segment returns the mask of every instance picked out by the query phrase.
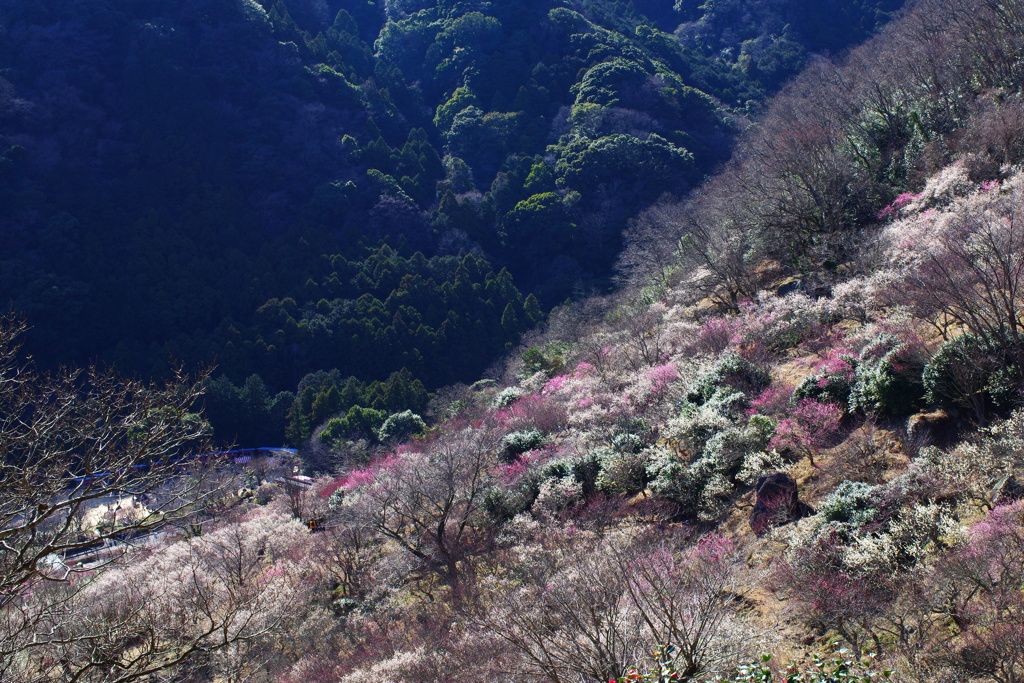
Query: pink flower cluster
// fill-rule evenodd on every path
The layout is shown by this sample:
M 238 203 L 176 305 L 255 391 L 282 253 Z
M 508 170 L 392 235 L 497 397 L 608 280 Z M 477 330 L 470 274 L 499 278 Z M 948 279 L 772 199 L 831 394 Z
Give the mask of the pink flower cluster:
M 556 456 L 557 452 L 553 443 L 541 448 L 520 454 L 513 462 L 499 466 L 497 472 L 498 476 L 502 483 L 508 486 L 516 484 L 531 468 Z
M 396 452 L 388 455 L 360 469 L 353 469 L 346 475 L 338 480 L 338 485 L 334 490 L 342 487 L 346 491 L 351 491 L 363 487 L 373 485 L 381 471 L 387 471 L 396 465 L 401 458 L 401 454 Z M 409 453 L 412 449 L 405 449 L 404 453 Z
M 905 192 L 897 196 L 892 203 L 883 208 L 878 214 L 878 219 L 885 220 L 896 216 L 899 210 L 919 198 L 920 194 Z
M 372 485 L 376 479 L 377 471 L 373 466 L 367 468 L 352 470 L 340 481 L 340 487 L 348 491 L 365 486 Z
M 710 534 L 701 538 L 695 546 L 688 552 L 688 559 L 701 564 L 717 564 L 725 561 L 732 555 L 734 548 L 732 540 L 724 536 L 716 534 Z
M 561 375 L 551 378 L 545 385 L 542 391 L 543 394 L 548 394 L 555 393 L 561 390 L 567 381 L 572 378 L 570 374 L 564 374 L 566 375 Z
M 793 411 L 792 416 L 780 421 L 769 444 L 770 448 L 781 449 L 789 448 L 799 451 L 817 451 L 828 446 L 838 433 L 844 412 L 839 406 L 810 399 L 802 399 Z
M 651 384 L 653 393 L 656 394 L 660 393 L 671 383 L 679 379 L 679 372 L 677 367 L 673 364 L 667 364 L 653 368 L 647 372 L 647 377 Z
M 849 360 L 854 355 L 850 350 L 841 348 L 829 349 L 824 359 L 819 363 L 815 369 L 817 374 L 835 376 L 840 376 L 850 381 L 855 380 L 855 369 Z M 826 386 L 822 384 L 819 386 Z
M 779 415 L 787 411 L 794 390 L 793 386 L 785 383 L 774 383 L 765 389 L 751 403 L 751 408 L 746 412 L 748 416 L 756 414 L 773 415 Z
M 739 344 L 742 339 L 738 329 L 739 325 L 738 321 L 733 320 L 722 317 L 717 317 L 709 320 L 702 325 L 694 344 L 698 350 L 713 353 L 720 353 L 729 347 Z
M 532 394 L 521 398 L 510 406 L 493 412 L 490 419 L 500 428 L 516 429 L 527 428 L 535 428 L 545 432 L 556 431 L 563 426 L 566 419 L 566 411 L 564 406 L 545 395 Z M 561 376 L 566 378 L 570 376 Z

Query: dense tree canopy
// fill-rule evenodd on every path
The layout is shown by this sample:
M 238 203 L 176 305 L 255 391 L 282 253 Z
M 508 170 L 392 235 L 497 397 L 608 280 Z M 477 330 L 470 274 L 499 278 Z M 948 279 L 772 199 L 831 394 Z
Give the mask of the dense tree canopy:
M 293 389 L 304 373 L 336 367 L 372 383 L 405 366 L 430 388 L 458 378 L 436 365 L 464 353 L 466 378 L 537 319 L 523 314 L 517 287 L 548 308 L 575 292 L 606 287 L 627 221 L 658 195 L 684 193 L 729 156 L 738 117 L 802 65 L 810 49 L 836 50 L 872 30 L 897 3 L 858 3 L 847 9 L 858 35 L 840 35 L 794 0 L 749 4 L 737 33 L 716 29 L 734 10 L 726 6 L 587 0 L 567 6 L 547 0 L 507 3 L 430 1 L 375 3 L 286 0 L 197 0 L 183 4 L 123 0 L 19 2 L 0 7 L 0 298 L 32 322 L 27 344 L 43 365 L 100 360 L 146 376 L 164 374 L 170 361 L 216 363 L 238 389 L 256 372 L 269 396 Z M 382 280 L 377 262 L 361 263 L 385 239 L 401 262 Z M 473 255 L 461 277 L 445 259 Z M 496 285 L 485 292 L 492 263 Z

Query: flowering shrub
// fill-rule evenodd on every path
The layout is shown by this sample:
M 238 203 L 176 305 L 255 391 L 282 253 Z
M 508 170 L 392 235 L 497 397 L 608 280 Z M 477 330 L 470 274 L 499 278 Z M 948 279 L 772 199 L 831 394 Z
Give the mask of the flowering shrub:
M 717 393 L 723 390 L 732 390 L 746 395 L 761 391 L 771 383 L 771 377 L 767 371 L 735 353 L 726 353 L 719 357 L 712 369 L 698 378 L 690 387 L 688 398 L 695 403 L 708 402 Z
M 918 199 L 920 195 L 908 192 L 904 192 L 899 195 L 888 205 L 879 212 L 877 217 L 881 220 L 886 220 L 897 217 L 900 210 Z
M 748 414 L 761 414 L 771 416 L 778 416 L 788 413 L 794 390 L 791 385 L 774 383 L 762 391 L 750 404 Z
M 972 525 L 958 548 L 940 564 L 938 575 L 947 595 L 951 596 L 946 608 L 948 615 L 961 631 L 960 638 L 948 644 L 953 662 L 967 674 L 995 681 L 1019 681 L 1024 675 L 1024 596 L 1020 588 L 1024 582 L 1024 500 L 995 508 L 986 516 Z
M 805 294 L 798 292 L 794 292 L 782 297 L 770 292 L 761 292 L 756 302 L 748 306 L 742 330 L 742 340 L 745 344 L 758 345 L 774 353 L 794 348 L 807 339 L 820 334 L 821 313 L 815 301 Z
M 375 463 L 364 468 L 354 469 L 341 479 L 341 483 L 340 490 L 350 491 L 365 486 L 372 485 L 377 477 L 378 470 L 383 463 Z
M 647 371 L 647 377 L 651 382 L 652 388 L 652 392 L 656 394 L 661 393 L 669 384 L 678 380 L 680 375 L 677 367 L 672 364 L 666 364 L 651 369 Z
M 706 353 L 719 354 L 731 346 L 735 346 L 742 340 L 738 330 L 739 326 L 736 320 L 723 317 L 715 317 L 705 322 L 701 327 L 693 343 L 693 350 Z
M 852 353 L 844 349 L 832 349 L 826 357 L 797 387 L 793 394 L 795 399 L 813 399 L 842 406 L 847 406 L 856 378 L 857 360 Z
M 673 683 L 683 680 L 680 676 L 675 659 L 675 645 L 666 645 L 655 650 L 654 655 L 655 664 L 644 673 L 632 669 L 625 675 L 609 681 L 609 683 L 631 683 L 644 681 L 658 683 Z
M 510 462 L 516 459 L 519 455 L 538 448 L 544 443 L 545 438 L 543 433 L 538 430 L 534 429 L 525 431 L 511 432 L 503 437 L 501 444 L 501 454 L 504 461 Z
M 572 476 L 547 479 L 541 484 L 533 506 L 535 512 L 551 516 L 560 514 L 583 504 L 585 500 L 583 485 Z
M 754 451 L 746 454 L 742 464 L 735 476 L 735 480 L 745 486 L 754 487 L 761 476 L 780 471 L 785 464 L 781 455 L 775 449 L 766 451 Z
M 804 398 L 796 406 L 789 417 L 780 420 L 769 443 L 769 447 L 782 451 L 790 451 L 810 457 L 813 465 L 813 457 L 815 453 L 831 444 L 838 436 L 843 415 L 842 409 L 837 405 Z
M 492 402 L 492 406 L 499 409 L 508 407 L 524 396 L 525 392 L 520 388 L 515 386 L 511 386 L 503 389 L 496 394 Z
M 905 205 L 905 212 L 919 212 L 932 208 L 939 208 L 947 206 L 956 200 L 965 197 L 975 190 L 976 186 L 970 179 L 969 169 L 963 161 L 958 160 L 927 179 L 924 189 L 916 195 L 909 195 L 908 200 Z
M 492 414 L 490 419 L 499 426 L 506 427 L 514 431 L 537 430 L 547 433 L 557 431 L 565 426 L 567 419 L 566 409 L 561 401 L 553 400 L 550 396 L 531 394 L 522 397 L 508 407 L 497 410 Z
M 861 410 L 869 414 L 896 416 L 910 413 L 923 396 L 924 390 L 921 376 L 924 365 L 916 350 L 892 333 L 883 332 L 862 349 L 855 371 L 856 380 L 851 390 L 849 402 L 851 411 Z

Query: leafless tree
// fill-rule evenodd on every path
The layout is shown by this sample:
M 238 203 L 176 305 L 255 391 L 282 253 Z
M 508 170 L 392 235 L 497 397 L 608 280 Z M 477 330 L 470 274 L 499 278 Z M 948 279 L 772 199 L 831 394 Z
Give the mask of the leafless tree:
M 934 243 L 924 251 L 919 265 L 908 279 L 908 289 L 904 292 L 909 302 L 923 318 L 938 314 L 975 335 L 985 350 L 996 356 L 1004 357 L 1019 368 L 1024 367 L 1024 278 L 1024 228 L 1017 216 L 1022 198 L 1015 196 L 966 206 L 943 229 L 936 229 Z
M 165 525 L 185 521 L 211 501 L 217 490 L 211 477 L 191 454 L 207 452 L 208 425 L 192 410 L 201 391 L 202 378 L 193 382 L 181 377 L 161 386 L 120 379 L 95 369 L 42 374 L 20 354 L 19 337 L 26 325 L 9 319 L 0 322 L 0 678 L 13 681 L 47 679 L 59 663 L 67 680 L 86 680 L 84 674 L 67 675 L 67 661 L 23 668 L 39 652 L 44 658 L 79 619 L 80 597 L 98 573 L 95 567 L 86 571 L 68 559 L 72 554 L 107 543 L 122 546 Z M 130 680 L 154 664 L 131 661 L 116 672 L 107 671 L 104 650 L 89 647 L 114 637 L 103 620 L 95 620 L 75 627 L 78 661 L 72 668 L 98 680 L 100 670 L 111 680 Z M 142 513 L 117 517 L 116 523 L 86 529 L 87 513 L 124 497 L 143 502 Z M 121 553 L 112 549 L 108 555 L 115 558 Z
M 285 627 L 294 623 L 309 601 L 304 594 L 313 586 L 308 565 L 302 562 L 303 549 L 308 548 L 308 533 L 299 523 L 280 513 L 261 510 L 252 519 L 236 519 L 200 537 L 182 540 L 99 575 L 69 597 L 76 618 L 54 625 L 39 652 L 23 660 L 20 673 L 29 674 L 12 680 L 48 680 L 122 682 L 137 680 L 179 679 L 192 670 L 214 671 L 225 680 L 238 680 L 267 666 Z
M 415 558 L 425 569 L 439 577 L 444 583 L 457 590 L 471 573 L 470 562 L 477 537 L 483 532 L 485 494 L 491 484 L 489 473 L 495 464 L 497 443 L 487 429 L 467 429 L 450 432 L 425 445 L 424 451 L 406 453 L 381 464 L 377 469 L 374 481 L 347 495 L 341 515 L 348 523 L 360 523 L 396 543 Z
M 1000 683 L 1021 683 L 1024 679 L 1024 599 L 1019 588 L 1024 581 L 1024 531 L 1024 504 L 1018 501 L 993 510 L 970 530 L 964 543 L 940 562 L 935 573 L 936 605 L 955 624 L 957 633 L 945 635 L 940 657 L 967 675 Z
M 667 345 L 663 332 L 663 312 L 653 308 L 640 301 L 622 306 L 610 316 L 609 322 L 620 330 L 622 337 L 621 350 L 628 365 L 633 371 L 659 364 L 666 354 Z
M 685 681 L 714 672 L 727 665 L 742 646 L 725 637 L 732 619 L 731 590 L 733 559 L 728 542 L 714 536 L 703 543 L 681 551 L 649 538 L 636 541 L 610 539 L 591 548 L 579 548 L 559 560 L 554 554 L 547 562 L 537 560 L 519 586 L 493 598 L 496 604 L 487 615 L 474 617 L 479 624 L 508 642 L 524 658 L 524 673 L 559 683 L 571 681 L 605 681 L 622 676 L 630 668 L 650 659 L 654 647 L 671 645 L 674 661 Z
M 743 259 L 752 246 L 748 227 L 736 221 L 731 214 L 732 207 L 723 207 L 715 192 L 731 183 L 724 174 L 716 180 L 714 186 L 697 194 L 686 204 L 662 202 L 645 211 L 633 222 L 626 235 L 626 247 L 618 265 L 619 270 L 627 281 L 640 286 L 647 284 L 653 278 L 656 284 L 664 287 L 685 284 L 684 288 L 696 299 L 708 297 L 726 309 L 735 310 L 740 299 L 751 298 L 757 289 L 751 266 Z M 735 175 L 737 169 L 731 168 L 725 174 Z

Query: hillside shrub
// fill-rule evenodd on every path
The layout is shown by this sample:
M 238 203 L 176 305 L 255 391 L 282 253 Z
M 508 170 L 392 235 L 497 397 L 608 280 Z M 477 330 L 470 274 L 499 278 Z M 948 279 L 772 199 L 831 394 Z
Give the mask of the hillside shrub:
M 743 341 L 748 344 L 755 344 L 775 353 L 796 347 L 802 342 L 820 332 L 819 315 L 818 307 L 810 297 L 800 292 L 794 292 L 784 296 L 777 296 L 768 292 L 761 292 L 756 303 L 749 312 L 743 333 Z
M 840 433 L 843 411 L 837 404 L 825 403 L 811 399 L 803 399 L 793 408 L 789 416 L 780 420 L 776 426 L 769 445 L 774 449 L 784 452 L 792 452 L 799 457 L 810 456 L 812 465 L 814 455 L 819 451 L 835 443 Z
M 793 394 L 795 400 L 807 399 L 847 406 L 856 380 L 857 359 L 854 355 L 846 351 L 837 350 L 830 353 L 828 358 L 823 362 L 797 386 Z
M 422 417 L 408 410 L 391 415 L 385 420 L 378 431 L 378 436 L 381 441 L 400 441 L 412 436 L 421 434 L 428 428 Z
M 725 676 L 719 675 L 712 679 L 705 679 L 705 683 L 821 683 L 864 682 L 887 679 L 894 673 L 890 670 L 879 669 L 870 658 L 855 658 L 848 649 L 840 649 L 832 656 L 823 658 L 815 652 L 811 666 L 803 666 L 793 663 L 781 669 L 771 666 L 772 655 L 764 654 L 759 662 L 741 665 Z M 626 675 L 613 680 L 609 683 L 671 683 L 690 679 L 682 677 L 676 657 L 677 648 L 672 645 L 658 647 L 654 654 L 654 664 L 644 672 L 632 668 Z
M 584 503 L 586 499 L 586 495 L 583 485 L 573 477 L 563 477 L 543 480 L 532 508 L 537 514 L 556 515 L 577 507 Z
M 890 670 L 879 669 L 870 658 L 856 658 L 848 649 L 840 649 L 834 656 L 823 658 L 815 652 L 811 666 L 803 666 L 792 664 L 777 672 L 770 666 L 771 656 L 764 654 L 760 662 L 737 667 L 735 671 L 727 677 L 717 677 L 712 681 L 719 683 L 839 683 L 846 681 L 858 681 L 863 682 L 887 679 L 894 673 Z M 670 677 L 666 679 L 647 679 L 650 680 L 677 680 Z
M 714 401 L 707 402 L 702 405 L 686 402 L 682 405 L 679 415 L 668 422 L 663 432 L 666 439 L 672 442 L 685 455 L 695 456 L 703 452 L 706 443 L 716 434 L 732 425 L 731 407 L 742 402 L 742 394 L 733 394 L 726 396 L 719 394 Z
M 579 456 L 563 457 L 547 462 L 540 468 L 539 477 L 541 481 L 568 479 L 575 481 L 581 488 L 585 496 L 589 496 L 594 492 L 600 468 L 599 454 L 595 452 L 590 452 Z
M 696 403 L 703 403 L 709 400 L 721 389 L 729 389 L 747 396 L 760 392 L 771 383 L 771 377 L 769 372 L 735 353 L 726 353 L 721 356 L 710 371 L 699 377 L 690 387 L 688 399 Z
M 1006 405 L 1018 395 L 1014 378 L 1018 374 L 1014 368 L 1005 366 L 1001 361 L 988 353 L 983 343 L 975 335 L 963 334 L 943 343 L 924 368 L 922 376 L 925 399 L 928 403 L 945 408 L 966 408 L 973 411 L 979 422 L 983 422 L 989 404 Z
M 893 334 L 884 332 L 867 344 L 861 352 L 855 371 L 855 382 L 851 390 L 849 402 L 851 411 L 859 410 L 872 415 L 883 416 L 899 416 L 911 413 L 923 396 L 924 390 L 921 376 L 924 364 L 914 349 Z
M 843 482 L 823 501 L 819 507 L 818 513 L 823 520 L 848 523 L 855 527 L 860 527 L 872 521 L 878 513 L 874 500 L 878 487 L 861 482 L 852 482 L 848 480 Z
M 603 448 L 596 452 L 600 468 L 595 484 L 598 491 L 609 494 L 618 495 L 632 495 L 644 490 L 648 480 L 647 468 L 649 461 L 649 456 L 644 450 L 626 451 L 610 448 Z
M 729 420 L 723 416 L 710 414 L 707 406 L 702 406 L 689 427 L 693 431 L 687 436 L 689 448 L 700 447 L 688 461 L 666 448 L 652 449 L 652 455 L 647 470 L 651 490 L 657 495 L 677 503 L 683 511 L 705 521 L 713 520 L 725 510 L 738 483 L 744 484 L 760 475 L 764 468 L 775 462 L 777 457 L 764 453 L 774 430 L 774 422 L 769 418 L 755 415 L 744 425 Z
M 544 443 L 545 439 L 544 434 L 538 430 L 532 429 L 530 430 L 511 432 L 507 434 L 502 438 L 501 447 L 501 453 L 502 459 L 506 462 L 510 462 L 516 459 L 519 455 L 538 448 Z
M 530 510 L 539 493 L 539 484 L 535 476 L 525 476 L 517 482 L 491 488 L 486 494 L 484 502 L 484 509 L 491 518 L 499 525 L 504 524 L 518 515 Z
M 493 407 L 499 409 L 506 408 L 510 406 L 526 394 L 521 388 L 515 386 L 511 386 L 503 389 L 496 394 L 492 402 Z
M 612 437 L 611 444 L 615 450 L 625 453 L 639 453 L 649 444 L 645 437 L 638 434 L 623 432 Z

